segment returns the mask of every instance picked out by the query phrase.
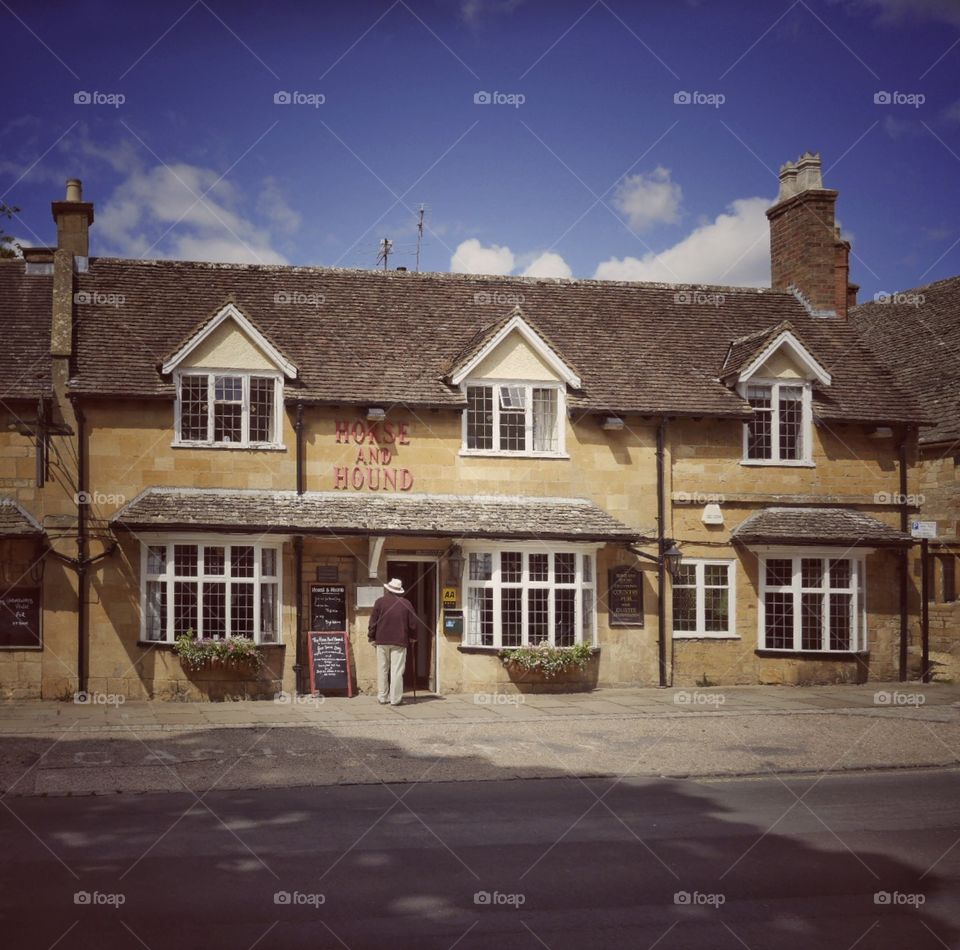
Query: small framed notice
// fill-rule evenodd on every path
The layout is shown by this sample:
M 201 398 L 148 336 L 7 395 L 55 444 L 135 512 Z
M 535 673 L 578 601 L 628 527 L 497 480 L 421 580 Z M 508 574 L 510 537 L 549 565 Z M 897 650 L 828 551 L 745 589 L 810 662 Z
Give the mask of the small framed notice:
M 41 592 L 40 588 L 28 588 L 15 586 L 4 592 L 0 590 L 0 648 L 41 648 L 40 623 L 40 611 Z
M 640 626 L 644 625 L 642 573 L 630 566 L 611 567 L 608 572 L 608 599 L 609 623 L 611 627 Z
M 335 630 L 345 630 L 347 626 L 346 601 L 346 586 L 337 584 L 310 584 L 310 629 L 316 631 Z

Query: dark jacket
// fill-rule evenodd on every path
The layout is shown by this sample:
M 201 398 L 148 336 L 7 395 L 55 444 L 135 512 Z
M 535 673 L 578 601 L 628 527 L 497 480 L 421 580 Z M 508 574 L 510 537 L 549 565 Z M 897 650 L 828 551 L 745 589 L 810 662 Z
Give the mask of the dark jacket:
M 417 615 L 412 605 L 403 597 L 388 591 L 375 602 L 370 616 L 367 640 L 378 645 L 390 645 L 406 647 L 416 634 Z

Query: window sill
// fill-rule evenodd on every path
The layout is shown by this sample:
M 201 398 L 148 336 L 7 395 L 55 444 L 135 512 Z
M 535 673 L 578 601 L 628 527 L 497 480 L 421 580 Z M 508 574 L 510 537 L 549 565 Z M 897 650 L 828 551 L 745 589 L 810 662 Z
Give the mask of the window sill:
M 704 633 L 672 632 L 673 640 L 740 640 L 743 638 L 737 634 L 723 633 Z
M 143 648 L 149 648 L 160 647 L 166 649 L 173 650 L 175 643 L 171 641 L 148 641 L 138 640 L 136 646 Z M 258 649 L 265 650 L 283 648 L 287 647 L 285 643 L 265 643 L 263 644 L 257 644 Z
M 787 468 L 816 468 L 816 463 L 812 461 L 796 461 L 741 459 L 740 464 L 746 467 L 764 467 Z
M 857 651 L 812 651 L 785 649 L 759 648 L 754 653 L 760 658 L 789 658 L 822 660 L 857 659 L 869 657 L 869 649 Z
M 481 654 L 497 656 L 502 650 L 509 649 L 520 649 L 520 647 L 508 647 L 465 645 L 462 644 L 457 646 L 458 652 L 466 654 Z M 590 651 L 594 655 L 599 655 L 601 648 L 598 646 L 593 646 Z
M 171 448 L 178 449 L 200 449 L 242 451 L 260 451 L 287 452 L 287 447 L 281 444 L 252 443 L 248 444 L 197 442 L 171 442 Z
M 496 458 L 515 459 L 524 459 L 528 458 L 570 460 L 569 454 L 558 452 L 514 452 L 494 450 L 462 449 L 458 453 L 460 457 Z

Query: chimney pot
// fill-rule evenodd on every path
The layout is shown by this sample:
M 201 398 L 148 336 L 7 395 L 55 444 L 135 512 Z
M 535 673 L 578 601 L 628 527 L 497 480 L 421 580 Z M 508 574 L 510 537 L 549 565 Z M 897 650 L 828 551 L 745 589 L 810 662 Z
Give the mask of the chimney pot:
M 799 192 L 810 190 L 823 190 L 821 159 L 819 153 L 805 152 L 797 162 L 797 187 Z
M 80 179 L 73 178 L 66 181 L 66 196 L 65 200 L 69 202 L 82 202 L 82 183 Z
M 778 201 L 782 201 L 794 196 L 797 192 L 797 168 L 793 163 L 787 162 L 782 165 L 779 173 L 780 189 L 778 197 Z

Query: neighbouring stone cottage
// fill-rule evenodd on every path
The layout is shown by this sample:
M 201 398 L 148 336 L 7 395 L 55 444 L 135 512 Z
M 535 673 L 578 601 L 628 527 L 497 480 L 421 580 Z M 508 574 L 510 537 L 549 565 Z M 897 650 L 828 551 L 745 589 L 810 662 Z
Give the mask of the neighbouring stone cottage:
M 68 696 L 78 689 L 141 698 L 221 699 L 309 690 L 307 632 L 318 627 L 347 629 L 353 683 L 369 691 L 376 672 L 365 634 L 369 609 L 387 577 L 401 577 L 421 620 L 416 656 L 408 662 L 408 685 L 435 692 L 526 689 L 547 685 L 502 664 L 501 649 L 539 643 L 594 648 L 585 670 L 562 678 L 565 688 L 620 685 L 853 682 L 897 677 L 906 617 L 898 591 L 908 578 L 909 535 L 901 528 L 901 445 L 912 462 L 923 412 L 847 319 L 857 289 L 848 283 L 846 245 L 833 223 L 836 192 L 822 188 L 819 157 L 808 154 L 782 170 L 780 196 L 771 211 L 772 290 L 101 258 L 88 256 L 94 210 L 74 180 L 53 208 L 58 244 L 0 264 L 0 415 L 0 540 L 3 580 L 0 626 L 0 690 L 7 698 Z M 264 668 L 187 668 L 172 646 L 188 629 L 206 638 L 248 636 L 258 643 Z

